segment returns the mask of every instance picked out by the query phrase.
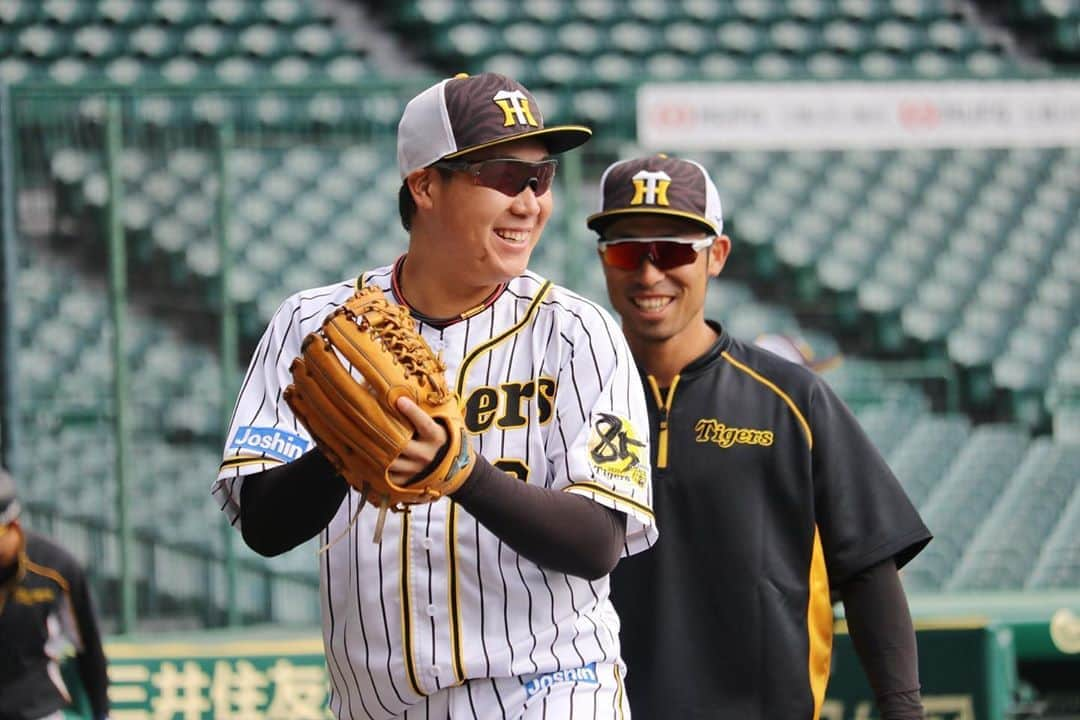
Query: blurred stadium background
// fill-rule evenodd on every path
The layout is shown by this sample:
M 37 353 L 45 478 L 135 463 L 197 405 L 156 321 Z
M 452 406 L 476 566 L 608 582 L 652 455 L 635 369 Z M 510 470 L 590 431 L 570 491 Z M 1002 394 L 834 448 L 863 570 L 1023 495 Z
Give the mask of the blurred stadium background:
M 405 100 L 436 79 L 460 71 L 505 71 L 535 91 L 549 121 L 589 123 L 595 139 L 561 165 L 557 212 L 534 258 L 534 268 L 593 298 L 605 297 L 584 216 L 593 209 L 599 173 L 613 159 L 639 150 L 638 89 L 655 82 L 761 83 L 1014 81 L 1076 80 L 1080 59 L 1080 0 L 530 0 L 400 0 L 0 0 L 3 279 L 2 457 L 20 482 L 30 524 L 59 538 L 89 567 L 105 626 L 118 643 L 165 637 L 220 639 L 214 628 L 275 628 L 278 640 L 318 625 L 318 586 L 312 545 L 271 560 L 258 558 L 228 531 L 207 490 L 220 459 L 225 422 L 251 350 L 276 304 L 297 289 L 331 282 L 396 257 L 406 245 L 397 217 L 394 130 Z M 993 708 L 978 715 L 941 705 L 937 717 L 1080 718 L 1080 142 L 1007 146 L 687 151 L 710 167 L 721 191 L 734 258 L 712 291 L 710 312 L 741 338 L 772 331 L 803 339 L 818 358 L 844 357 L 824 375 L 848 401 L 921 510 L 937 539 L 902 575 L 921 629 L 968 626 L 987 629 L 1007 665 Z M 129 694 L 124 717 L 172 717 L 167 709 L 142 715 Z

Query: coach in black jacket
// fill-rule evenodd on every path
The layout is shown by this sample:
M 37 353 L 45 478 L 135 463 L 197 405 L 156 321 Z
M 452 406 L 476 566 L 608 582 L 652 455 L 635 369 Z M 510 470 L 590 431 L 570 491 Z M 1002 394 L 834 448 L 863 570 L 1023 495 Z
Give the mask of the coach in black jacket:
M 0 720 L 42 720 L 60 716 L 60 711 L 70 705 L 71 697 L 61 678 L 56 646 L 63 635 L 75 646 L 79 674 L 89 698 L 95 720 L 104 720 L 108 713 L 106 661 L 84 572 L 69 553 L 51 541 L 22 527 L 18 518 L 20 508 L 11 476 L 0 468 Z
M 651 550 L 622 560 L 612 574 L 612 601 L 622 621 L 621 637 L 631 709 L 635 720 L 812 720 L 820 717 L 830 668 L 833 624 L 831 589 L 842 599 L 853 644 L 871 684 L 882 720 L 922 719 L 915 633 L 897 570 L 927 545 L 930 534 L 901 486 L 841 399 L 811 370 L 730 336 L 722 326 L 704 318 L 707 287 L 725 264 L 732 242 L 723 232 L 719 193 L 702 165 L 692 161 L 658 155 L 614 163 L 602 176 L 602 209 L 586 221 L 600 236 L 599 249 L 608 292 L 646 386 L 650 419 L 654 507 L 661 537 Z

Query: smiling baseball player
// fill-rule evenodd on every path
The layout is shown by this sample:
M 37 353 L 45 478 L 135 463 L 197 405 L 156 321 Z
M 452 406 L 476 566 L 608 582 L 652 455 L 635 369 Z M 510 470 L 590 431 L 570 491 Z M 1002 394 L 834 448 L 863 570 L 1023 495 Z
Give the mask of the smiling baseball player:
M 932 537 L 905 492 L 848 408 L 813 371 L 734 337 L 704 315 L 708 287 L 724 268 L 733 242 L 724 232 L 719 192 L 702 164 L 661 154 L 616 161 L 601 176 L 601 208 L 586 224 L 599 235 L 598 253 L 611 299 L 649 392 L 656 514 L 663 532 L 654 549 L 621 562 L 612 575 L 613 602 L 624 623 L 622 638 L 632 710 L 636 719 L 705 718 L 716 720 L 819 720 L 830 670 L 833 622 L 831 590 L 843 601 L 852 640 L 873 689 L 882 720 L 922 719 L 915 632 L 898 572 Z
M 324 644 L 332 688 L 331 708 L 339 718 L 627 718 L 617 618 L 608 599 L 608 573 L 619 559 L 654 543 L 645 397 L 618 324 L 601 307 L 527 270 L 529 258 L 552 211 L 553 155 L 582 144 L 591 132 L 579 126 L 545 127 L 537 102 L 522 85 L 498 74 L 444 80 L 416 96 L 405 109 L 398 131 L 401 217 L 410 237 L 408 252 L 392 265 L 372 270 L 353 281 L 297 293 L 277 310 L 251 362 L 235 410 L 214 495 L 253 548 L 267 556 L 283 552 L 318 534 L 326 550 L 320 557 Z M 387 514 L 379 543 L 372 544 L 379 513 L 359 507 L 362 494 L 343 480 L 308 430 L 281 397 L 295 379 L 289 368 L 305 337 L 357 292 L 357 285 L 377 287 L 391 302 L 407 307 L 422 338 L 441 356 L 448 385 L 460 397 L 461 418 L 477 462 L 462 486 L 448 497 Z M 399 407 L 417 428 L 414 438 L 387 472 L 404 481 L 436 462 L 447 441 L 447 430 L 406 400 Z

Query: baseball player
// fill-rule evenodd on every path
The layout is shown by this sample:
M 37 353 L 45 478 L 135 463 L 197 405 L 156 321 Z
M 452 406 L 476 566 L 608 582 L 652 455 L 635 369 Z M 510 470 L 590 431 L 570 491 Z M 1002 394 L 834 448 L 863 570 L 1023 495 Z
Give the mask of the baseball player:
M 108 710 L 106 660 L 84 570 L 68 552 L 50 540 L 25 528 L 19 520 L 20 508 L 12 477 L 0 467 L 0 720 L 60 720 L 72 702 L 72 695 L 62 678 L 59 666 L 67 643 L 74 647 L 78 673 L 89 701 L 93 720 L 107 720 Z
M 600 307 L 526 269 L 551 212 L 556 154 L 586 142 L 591 131 L 581 126 L 546 127 L 536 100 L 522 84 L 498 74 L 442 80 L 410 100 L 398 125 L 399 209 L 410 239 L 407 252 L 391 265 L 370 270 L 353 280 L 294 294 L 278 309 L 255 352 L 238 398 L 213 494 L 250 546 L 266 556 L 283 552 L 317 535 L 324 549 L 319 556 L 325 653 L 332 686 L 330 708 L 340 718 L 628 718 L 616 615 L 609 601 L 608 574 L 618 560 L 654 543 L 645 397 L 628 348 L 613 318 Z M 340 479 L 281 397 L 303 338 L 354 293 L 357 283 L 375 285 L 396 303 L 408 307 L 425 341 L 443 356 L 448 382 L 460 396 L 468 439 L 478 458 L 470 476 L 453 496 L 387 516 L 379 545 L 372 542 L 378 512 L 358 509 L 361 495 Z M 447 438 L 445 430 L 406 399 L 397 405 L 417 425 L 413 442 L 389 470 L 402 482 L 433 462 Z
M 830 587 L 843 599 L 852 640 L 875 692 L 882 718 L 922 718 L 914 630 L 897 571 L 929 542 L 930 534 L 893 475 L 843 403 L 813 371 L 732 337 L 703 315 L 707 285 L 723 268 L 732 244 L 723 230 L 719 193 L 703 167 L 695 162 L 659 155 L 613 163 L 601 177 L 601 209 L 586 222 L 599 236 L 599 251 L 609 295 L 645 382 L 649 406 L 656 515 L 663 534 L 653 550 L 623 561 L 612 575 L 613 601 L 620 615 L 630 701 L 635 718 L 729 718 L 741 720 L 818 719 L 829 673 L 833 617 Z

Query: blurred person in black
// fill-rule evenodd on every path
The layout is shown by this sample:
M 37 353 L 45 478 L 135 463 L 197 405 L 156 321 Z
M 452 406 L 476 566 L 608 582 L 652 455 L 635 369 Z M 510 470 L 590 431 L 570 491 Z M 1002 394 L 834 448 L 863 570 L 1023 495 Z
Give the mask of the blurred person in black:
M 62 680 L 60 667 L 66 639 L 75 649 L 78 673 L 88 697 L 93 720 L 104 720 L 108 715 L 106 660 L 84 570 L 68 552 L 50 540 L 25 528 L 19 520 L 20 506 L 12 477 L 0 467 L 0 720 L 60 720 L 72 703 L 72 694 Z

